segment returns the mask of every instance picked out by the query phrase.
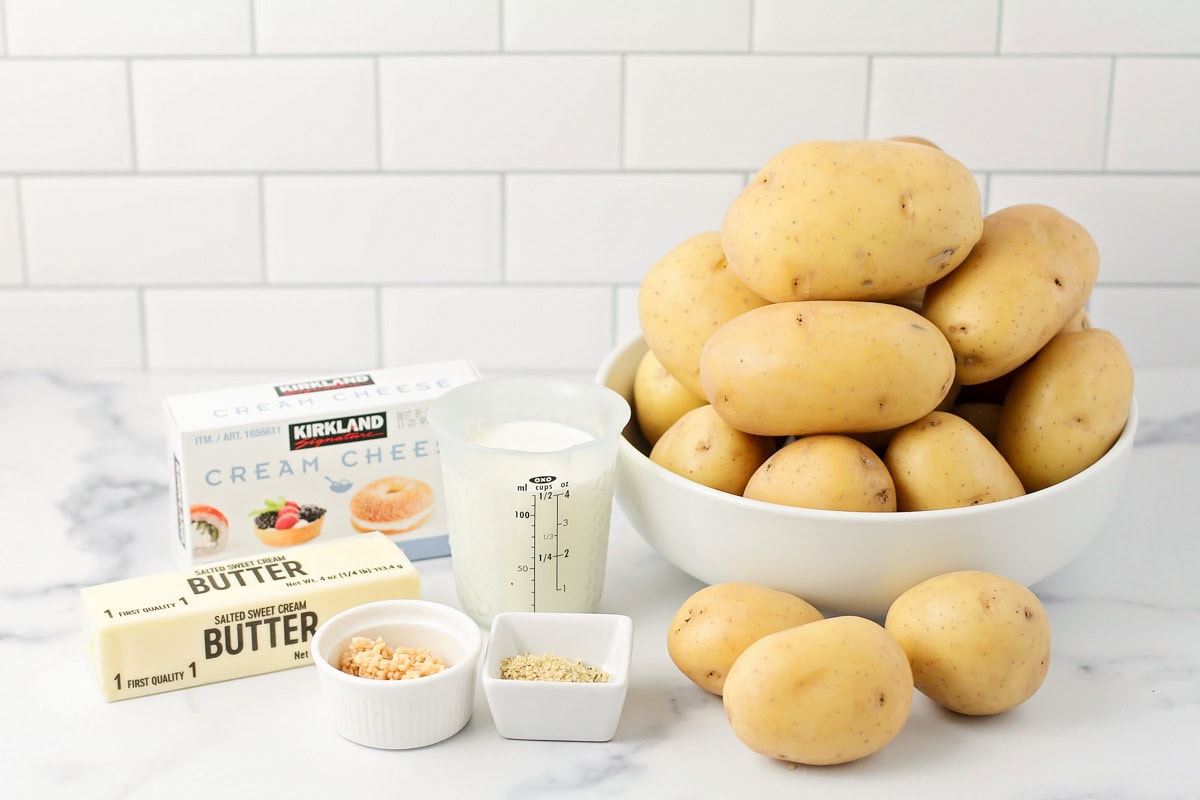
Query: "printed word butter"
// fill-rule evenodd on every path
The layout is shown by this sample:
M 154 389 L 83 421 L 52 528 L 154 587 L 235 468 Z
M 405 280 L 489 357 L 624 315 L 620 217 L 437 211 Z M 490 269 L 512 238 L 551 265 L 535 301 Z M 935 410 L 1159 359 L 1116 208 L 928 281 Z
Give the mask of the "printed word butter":
M 113 701 L 311 664 L 310 642 L 318 627 L 328 618 L 353 606 L 384 599 L 417 599 L 420 595 L 420 576 L 407 557 L 384 534 L 372 533 L 265 554 L 84 588 L 81 593 L 85 633 L 95 674 L 104 698 Z

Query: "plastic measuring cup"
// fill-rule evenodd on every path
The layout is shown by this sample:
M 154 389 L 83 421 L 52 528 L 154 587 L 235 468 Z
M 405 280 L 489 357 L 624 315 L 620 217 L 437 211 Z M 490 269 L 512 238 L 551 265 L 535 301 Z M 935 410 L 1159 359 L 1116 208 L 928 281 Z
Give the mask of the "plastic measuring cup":
M 613 475 L 618 439 L 632 412 L 622 396 L 598 384 L 547 377 L 519 376 L 486 379 L 452 389 L 432 403 L 427 417 L 437 436 L 441 459 L 452 561 L 457 593 L 463 609 L 479 623 L 489 626 L 495 614 L 506 611 L 595 612 L 603 591 L 613 493 Z

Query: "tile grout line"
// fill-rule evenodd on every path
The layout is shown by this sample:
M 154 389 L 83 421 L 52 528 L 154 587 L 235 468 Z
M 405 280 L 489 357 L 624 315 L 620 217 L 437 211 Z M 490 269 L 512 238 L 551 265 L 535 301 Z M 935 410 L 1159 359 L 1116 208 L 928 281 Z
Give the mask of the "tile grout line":
M 863 138 L 870 137 L 870 130 L 871 102 L 873 90 L 874 64 L 874 57 L 867 56 L 866 63 L 864 102 L 862 129 Z
M 145 286 L 138 286 L 137 291 L 139 316 L 140 352 L 143 372 L 150 372 L 148 316 L 147 301 L 147 290 Z
M 754 43 L 757 6 L 758 0 L 750 0 L 748 14 L 747 48 L 746 52 L 749 54 L 754 54 Z
M 385 364 L 384 310 L 383 305 L 383 295 L 384 287 L 376 283 L 373 287 L 375 310 L 375 334 L 377 351 L 375 360 L 376 368 L 383 368 Z
M 627 82 L 627 54 L 620 54 L 619 59 L 618 102 L 617 137 L 618 151 L 617 172 L 624 172 L 627 163 L 626 152 L 626 135 L 625 130 L 626 126 Z
M 497 53 L 505 53 L 505 27 L 504 23 L 505 13 L 505 5 L 504 0 L 497 0 L 497 34 L 498 38 L 497 45 Z
M 1115 101 L 1116 75 L 1118 64 L 1118 57 L 1114 54 L 1110 59 L 1110 72 L 1109 76 L 1105 123 L 1102 135 L 1101 170 L 1106 173 L 1111 165 L 1111 158 L 1110 151 Z
M 1002 33 L 1004 14 L 1004 0 L 998 0 L 997 6 L 996 29 L 996 37 L 994 45 L 994 55 L 998 56 L 1001 55 L 1002 39 Z
M 383 152 L 382 102 L 381 69 L 381 60 L 379 56 L 375 56 L 372 60 L 373 64 L 374 94 L 374 129 L 376 137 L 375 155 L 376 161 L 375 172 L 380 172 L 384 169 Z
M 247 7 L 248 15 L 248 26 L 250 50 L 250 55 L 254 56 L 258 56 L 257 31 L 256 22 L 257 0 L 250 0 Z
M 500 285 L 508 285 L 508 258 L 507 245 L 508 241 L 507 230 L 507 174 L 501 171 L 498 175 L 499 185 L 499 198 L 498 257 L 500 269 Z
M 13 176 L 16 223 L 16 234 L 21 281 L 20 285 L 28 288 L 31 284 L 30 266 L 29 262 L 25 229 L 25 220 L 23 180 L 20 176 Z
M 9 50 L 6 0 L 0 0 L 0 51 L 6 58 L 9 54 Z
M 132 58 L 124 58 L 127 100 L 127 116 L 129 127 L 129 138 L 131 149 L 131 172 L 136 175 L 139 171 L 138 141 L 136 131 L 136 115 L 134 105 L 134 96 L 132 70 Z
M 268 251 L 267 242 L 265 184 L 265 176 L 260 174 L 255 177 L 257 196 L 257 203 L 259 243 L 260 277 L 262 285 L 269 285 Z

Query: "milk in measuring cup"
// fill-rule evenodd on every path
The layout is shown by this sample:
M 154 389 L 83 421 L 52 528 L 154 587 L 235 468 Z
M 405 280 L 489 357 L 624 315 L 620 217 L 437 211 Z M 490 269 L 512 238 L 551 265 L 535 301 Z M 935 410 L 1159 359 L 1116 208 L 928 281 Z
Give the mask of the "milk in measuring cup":
M 613 475 L 611 459 L 578 447 L 594 441 L 592 434 L 564 424 L 542 420 L 519 420 L 487 425 L 466 435 L 465 442 L 485 449 L 468 469 L 448 458 L 444 466 L 448 506 L 451 510 L 451 544 L 459 599 L 466 611 L 485 625 L 500 611 L 594 611 L 602 595 L 610 519 Z

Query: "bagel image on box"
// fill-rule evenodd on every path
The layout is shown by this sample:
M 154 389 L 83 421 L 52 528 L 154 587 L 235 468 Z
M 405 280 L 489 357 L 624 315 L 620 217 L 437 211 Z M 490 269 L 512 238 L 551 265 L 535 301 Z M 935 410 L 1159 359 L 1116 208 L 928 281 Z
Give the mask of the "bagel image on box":
M 436 438 L 425 417 L 430 403 L 449 389 L 480 379 L 471 361 L 457 360 L 328 377 L 171 396 L 164 401 L 173 476 L 174 519 L 172 544 L 181 565 L 248 556 L 314 541 L 378 531 L 388 535 L 412 561 L 449 555 L 439 453 Z

